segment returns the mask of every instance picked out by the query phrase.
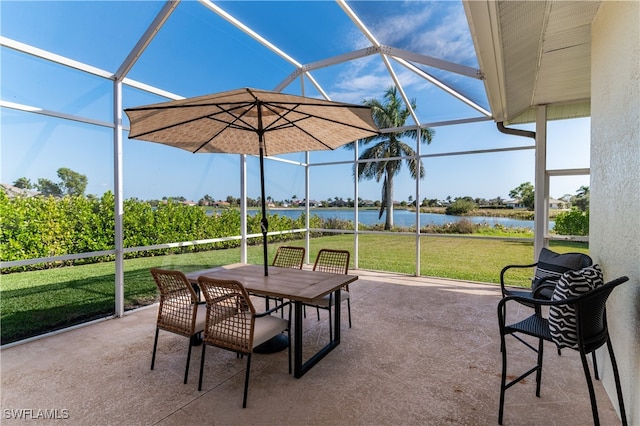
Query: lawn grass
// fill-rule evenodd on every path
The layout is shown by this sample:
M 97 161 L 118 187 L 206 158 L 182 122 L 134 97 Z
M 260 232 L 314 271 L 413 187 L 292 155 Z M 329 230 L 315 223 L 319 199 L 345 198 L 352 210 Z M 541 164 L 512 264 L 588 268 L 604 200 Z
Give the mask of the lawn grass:
M 114 314 L 115 262 L 102 263 L 2 275 L 0 279 L 0 320 L 2 345 L 11 342 Z M 527 264 L 533 261 L 533 243 L 480 239 L 458 238 L 449 236 L 421 237 L 420 275 L 493 283 L 498 283 L 501 268 L 508 264 Z M 152 266 L 189 272 L 240 261 L 240 248 L 205 252 L 124 260 L 125 310 L 155 302 L 157 298 L 157 290 L 149 271 Z M 359 268 L 415 275 L 415 236 L 364 234 L 359 236 Z M 320 248 L 327 247 L 354 251 L 353 235 L 338 235 L 311 239 L 309 258 L 312 263 Z M 559 252 L 577 251 L 588 252 L 586 244 L 567 242 L 552 242 L 552 248 Z M 528 285 L 532 270 L 519 270 L 509 276 L 509 283 L 516 285 Z M 250 246 L 247 253 L 248 263 L 262 264 L 262 246 Z M 272 260 L 278 244 L 270 244 L 268 257 Z M 295 240 L 284 243 L 288 245 L 304 246 L 304 240 Z M 350 267 L 354 267 L 353 255 Z

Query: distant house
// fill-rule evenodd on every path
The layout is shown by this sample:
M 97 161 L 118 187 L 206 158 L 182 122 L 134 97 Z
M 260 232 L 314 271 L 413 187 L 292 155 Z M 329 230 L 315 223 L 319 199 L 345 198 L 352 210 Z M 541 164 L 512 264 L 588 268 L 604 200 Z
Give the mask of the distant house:
M 563 209 L 567 207 L 567 203 L 561 200 L 553 199 L 555 198 L 549 198 L 549 209 Z M 521 200 L 515 199 L 513 200 L 508 200 L 504 203 L 507 208 L 519 209 L 523 209 L 526 207 L 522 204 Z
M 212 203 L 212 206 L 218 208 L 228 208 L 230 207 L 230 203 L 225 201 L 216 201 Z
M 518 209 L 522 209 L 526 208 L 520 199 L 514 199 L 512 200 L 508 200 L 504 202 L 505 206 L 508 208 Z
M 549 202 L 549 208 L 552 209 L 564 209 L 569 207 L 569 203 L 564 202 L 566 201 L 558 200 L 550 197 Z
M 321 207 L 322 205 L 323 204 L 315 200 L 309 200 L 309 207 L 312 208 L 317 207 Z M 306 200 L 302 200 L 299 204 L 299 206 L 305 206 L 306 208 Z
M 191 206 L 195 206 L 198 204 L 193 201 L 189 200 L 184 200 L 186 201 L 182 201 L 183 206 L 184 205 Z

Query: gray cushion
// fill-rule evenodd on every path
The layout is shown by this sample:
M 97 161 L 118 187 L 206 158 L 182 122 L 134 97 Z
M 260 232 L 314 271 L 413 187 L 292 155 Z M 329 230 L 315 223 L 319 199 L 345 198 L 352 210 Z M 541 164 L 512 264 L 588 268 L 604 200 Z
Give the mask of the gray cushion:
M 263 317 L 259 317 L 255 319 L 255 324 L 253 340 L 253 349 L 288 329 L 288 321 L 284 319 L 275 317 L 270 315 Z
M 573 253 L 559 254 L 545 248 L 543 248 L 540 253 L 536 267 L 534 280 L 532 284 L 532 290 L 535 291 L 537 287 L 542 280 L 546 283 L 550 283 L 555 284 L 564 273 L 571 270 L 580 270 L 583 266 L 583 255 L 579 253 Z M 553 290 L 546 290 L 542 290 L 541 295 L 547 298 L 551 298 Z
M 604 284 L 602 272 L 598 264 L 575 271 L 568 271 L 561 276 L 555 288 L 551 300 L 556 301 L 579 296 L 596 288 Z M 577 349 L 577 336 L 575 307 L 570 305 L 562 305 L 560 306 L 550 306 L 549 311 L 549 326 L 552 338 L 558 347 L 566 347 Z

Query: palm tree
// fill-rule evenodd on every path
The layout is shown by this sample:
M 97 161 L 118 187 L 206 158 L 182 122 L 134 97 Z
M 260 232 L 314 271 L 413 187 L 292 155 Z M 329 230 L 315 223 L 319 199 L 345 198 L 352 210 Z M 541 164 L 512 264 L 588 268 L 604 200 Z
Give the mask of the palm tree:
M 419 137 L 416 129 L 399 132 L 381 134 L 364 139 L 359 142 L 367 148 L 360 155 L 359 160 L 367 160 L 397 157 L 410 157 L 405 160 L 413 179 L 424 177 L 424 169 L 421 161 L 415 158 L 415 152 L 412 147 L 401 140 L 401 138 L 410 138 L 415 141 Z M 393 178 L 401 172 L 402 160 L 389 160 L 376 162 L 365 162 L 357 164 L 357 175 L 359 180 L 368 179 L 383 180 L 382 193 L 382 200 L 379 212 L 380 219 L 386 210 L 386 217 L 384 229 L 389 231 L 393 226 Z M 375 99 L 365 99 L 362 104 L 371 107 L 373 119 L 380 129 L 402 127 L 410 116 L 410 111 L 398 96 L 396 87 L 392 86 L 386 90 L 383 101 Z M 422 143 L 431 143 L 435 133 L 431 128 L 420 128 L 420 139 Z M 411 100 L 411 109 L 416 109 L 415 100 Z

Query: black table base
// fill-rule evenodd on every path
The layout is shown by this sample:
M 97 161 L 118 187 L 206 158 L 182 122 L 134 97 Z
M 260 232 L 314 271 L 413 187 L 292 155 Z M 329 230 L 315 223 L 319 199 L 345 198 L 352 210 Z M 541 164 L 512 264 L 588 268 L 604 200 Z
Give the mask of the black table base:
M 276 353 L 288 348 L 289 344 L 289 337 L 285 334 L 282 333 L 254 348 L 253 352 L 256 353 L 263 354 Z

